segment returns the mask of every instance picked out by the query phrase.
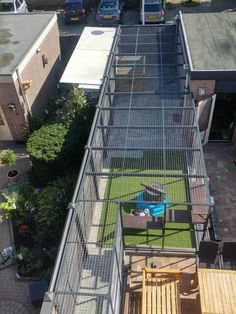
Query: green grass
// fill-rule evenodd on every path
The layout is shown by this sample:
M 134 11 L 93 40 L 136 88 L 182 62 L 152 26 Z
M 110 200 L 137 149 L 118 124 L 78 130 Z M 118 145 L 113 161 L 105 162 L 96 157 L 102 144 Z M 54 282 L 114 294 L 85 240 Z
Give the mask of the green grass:
M 112 200 L 118 200 L 133 201 L 138 193 L 144 189 L 139 183 L 144 183 L 159 182 L 164 186 L 168 196 L 169 202 L 178 203 L 187 202 L 187 190 L 184 178 L 168 177 L 124 177 L 122 174 L 121 176 L 110 178 L 106 187 L 105 198 Z M 150 154 L 146 152 L 142 158 L 126 158 L 125 162 L 120 158 L 112 158 L 112 164 L 111 171 L 124 174 L 126 173 L 153 174 L 161 173 L 170 174 L 180 174 L 184 172 L 184 157 L 182 153 L 178 153 L 173 160 L 172 158 L 167 158 L 167 164 L 165 172 L 163 170 L 162 156 L 160 152 Z M 147 230 L 123 229 L 124 237 L 126 245 L 145 245 L 162 246 L 162 234 L 161 230 Z M 98 236 L 98 242 L 112 243 L 114 236 L 117 204 L 111 203 L 107 203 L 103 205 Z M 182 230 L 166 230 L 164 240 L 164 245 L 168 247 L 180 247 L 189 248 L 193 247 L 194 242 L 190 231 Z M 136 205 L 132 203 L 122 203 L 121 209 L 123 215 L 128 215 L 131 209 Z M 191 225 L 184 223 L 167 223 L 166 228 L 175 228 L 176 226 L 181 229 L 187 229 Z M 172 205 L 174 209 L 188 210 L 187 205 Z M 142 169 L 143 165 L 148 165 L 148 169 Z M 174 166 L 178 169 L 173 170 Z

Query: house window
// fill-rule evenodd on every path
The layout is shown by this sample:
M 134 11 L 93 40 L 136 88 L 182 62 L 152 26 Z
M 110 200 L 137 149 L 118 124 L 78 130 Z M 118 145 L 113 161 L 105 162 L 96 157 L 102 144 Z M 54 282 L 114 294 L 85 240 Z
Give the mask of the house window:
M 206 88 L 199 88 L 198 92 L 199 96 L 203 96 L 206 95 Z
M 0 115 L 0 126 L 4 126 L 4 124 L 5 126 L 4 121 L 1 114 Z

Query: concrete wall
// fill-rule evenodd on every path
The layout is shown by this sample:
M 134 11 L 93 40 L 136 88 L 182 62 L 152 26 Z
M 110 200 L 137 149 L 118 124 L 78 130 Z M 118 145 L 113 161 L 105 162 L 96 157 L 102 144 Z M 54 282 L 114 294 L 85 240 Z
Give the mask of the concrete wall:
M 57 84 L 59 80 L 61 72 L 60 65 L 60 53 L 59 32 L 58 27 L 56 22 L 48 33 L 43 41 L 40 46 L 41 51 L 37 53 L 36 50 L 33 55 L 21 73 L 21 77 L 23 81 L 33 80 L 31 86 L 26 92 L 31 108 L 32 112 L 38 114 L 42 114 L 45 108 L 50 97 L 55 90 Z M 19 97 L 21 96 L 18 83 L 17 81 L 16 87 Z M 43 57 L 47 58 L 48 62 L 47 64 L 43 64 Z
M 215 88 L 215 84 L 216 82 L 212 80 L 190 80 L 190 90 L 193 94 L 195 100 L 199 101 L 204 99 L 208 96 L 214 94 Z M 205 89 L 205 93 L 204 95 L 200 95 L 199 92 L 201 89 Z
M 13 140 L 18 141 L 22 140 L 24 136 L 25 117 L 23 108 L 22 103 L 21 103 L 17 93 L 13 82 L 11 83 L 1 83 L 0 86 L 0 105 L 3 111 L 13 138 Z M 10 103 L 14 105 L 14 109 L 9 109 L 8 104 Z

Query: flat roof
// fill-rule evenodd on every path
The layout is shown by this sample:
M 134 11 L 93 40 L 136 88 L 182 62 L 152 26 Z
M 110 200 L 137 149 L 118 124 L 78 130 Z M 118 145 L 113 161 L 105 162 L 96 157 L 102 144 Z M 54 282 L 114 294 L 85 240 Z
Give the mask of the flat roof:
M 61 78 L 60 83 L 78 84 L 80 88 L 95 89 L 99 89 L 101 85 L 108 58 L 112 45 L 116 30 L 115 28 L 93 27 L 85 27 L 83 32 L 75 48 L 63 74 Z
M 187 42 L 189 49 L 192 65 L 192 71 L 229 71 L 236 70 L 236 60 L 235 56 L 236 40 L 236 33 L 235 29 L 236 25 L 236 12 L 221 12 L 219 13 L 204 13 L 192 14 L 186 13 L 182 14 L 184 27 L 186 32 Z
M 0 75 L 10 75 L 19 64 L 26 54 L 55 15 L 55 13 L 42 13 L 38 14 L 30 13 L 24 14 L 1 14 L 0 19 Z

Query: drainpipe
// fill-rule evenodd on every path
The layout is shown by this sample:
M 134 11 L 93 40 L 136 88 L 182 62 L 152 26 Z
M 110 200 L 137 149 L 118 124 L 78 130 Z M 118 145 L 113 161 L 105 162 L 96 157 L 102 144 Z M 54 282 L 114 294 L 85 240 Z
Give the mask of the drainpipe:
M 146 0 L 142 0 L 142 25 L 146 24 L 145 23 L 145 19 L 144 10 L 144 1 Z
M 189 91 L 189 87 L 190 71 L 190 66 L 188 64 L 184 64 L 183 67 L 185 71 L 186 76 L 185 80 L 184 91 L 186 93 Z M 184 96 L 184 107 L 188 106 L 187 105 L 187 99 L 188 99 L 186 94 Z
M 28 112 L 31 117 L 33 116 L 30 105 L 27 95 L 23 87 L 22 83 L 22 79 L 21 77 L 18 69 L 16 69 L 17 78 L 19 83 L 21 94 L 22 92 L 22 96 Z

